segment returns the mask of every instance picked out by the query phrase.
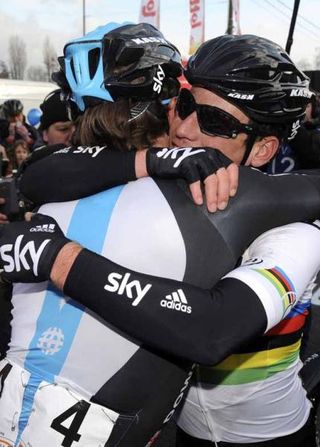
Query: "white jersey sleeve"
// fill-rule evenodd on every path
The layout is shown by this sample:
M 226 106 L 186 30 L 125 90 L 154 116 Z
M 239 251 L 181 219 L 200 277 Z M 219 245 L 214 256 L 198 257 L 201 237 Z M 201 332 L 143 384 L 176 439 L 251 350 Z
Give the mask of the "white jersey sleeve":
M 313 225 L 302 223 L 295 223 L 273 229 L 264 233 L 251 244 L 243 256 L 243 264 L 229 273 L 224 277 L 235 278 L 242 281 L 257 294 L 266 312 L 268 321 L 266 331 L 277 324 L 288 315 L 291 309 L 304 299 L 306 294 L 310 296 L 315 276 L 320 269 L 320 231 L 318 227 L 319 220 Z

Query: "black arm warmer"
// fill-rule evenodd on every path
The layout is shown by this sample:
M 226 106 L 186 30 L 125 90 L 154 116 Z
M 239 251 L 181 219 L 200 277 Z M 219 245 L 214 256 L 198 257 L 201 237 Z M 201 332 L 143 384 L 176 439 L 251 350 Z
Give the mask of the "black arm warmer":
M 194 362 L 205 364 L 215 364 L 223 359 L 241 344 L 253 337 L 264 332 L 267 323 L 265 310 L 254 292 L 242 282 L 235 279 L 229 278 L 219 281 L 212 290 L 204 290 L 185 283 L 181 288 L 181 282 L 146 275 L 129 270 L 87 250 L 83 250 L 73 265 L 65 283 L 64 292 L 101 316 L 109 323 L 146 344 L 152 347 Z M 161 306 L 163 298 L 182 289 L 187 302 L 179 311 Z M 135 301 L 138 289 L 147 291 L 139 302 Z M 132 290 L 133 299 L 128 298 L 124 291 Z M 104 288 L 109 285 L 114 291 Z
M 135 172 L 135 151 L 121 151 L 97 146 L 91 147 L 66 147 L 60 146 L 53 146 L 55 153 L 50 152 L 48 156 L 43 156 L 48 148 L 43 148 L 38 152 L 42 155 L 27 164 L 21 177 L 19 186 L 22 194 L 28 199 L 37 204 L 74 200 L 94 194 L 101 191 L 136 179 Z

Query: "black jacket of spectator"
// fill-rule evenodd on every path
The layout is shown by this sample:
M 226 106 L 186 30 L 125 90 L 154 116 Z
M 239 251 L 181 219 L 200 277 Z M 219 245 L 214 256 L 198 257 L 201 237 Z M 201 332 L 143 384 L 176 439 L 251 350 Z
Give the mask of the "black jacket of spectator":
M 320 130 L 319 128 L 320 124 L 319 122 L 312 125 L 307 123 L 305 126 L 301 126 L 297 134 L 294 139 L 290 141 L 290 145 L 296 155 L 298 163 L 300 169 L 315 169 L 320 167 Z

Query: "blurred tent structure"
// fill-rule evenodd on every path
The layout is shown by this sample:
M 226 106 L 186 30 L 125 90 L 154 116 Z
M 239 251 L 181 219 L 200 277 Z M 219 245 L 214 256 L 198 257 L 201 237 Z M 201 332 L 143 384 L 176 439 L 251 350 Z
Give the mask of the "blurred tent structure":
M 47 82 L 40 82 L 17 80 L 4 79 L 0 79 L 0 105 L 5 101 L 9 99 L 20 99 L 24 106 L 24 114 L 27 115 L 28 111 L 33 108 L 39 108 L 40 104 L 46 96 L 46 95 L 58 87 L 55 84 Z

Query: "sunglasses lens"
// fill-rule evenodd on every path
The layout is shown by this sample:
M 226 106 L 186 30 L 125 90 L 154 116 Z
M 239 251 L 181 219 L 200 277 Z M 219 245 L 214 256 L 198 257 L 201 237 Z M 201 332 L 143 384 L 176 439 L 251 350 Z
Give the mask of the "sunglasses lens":
M 179 94 L 179 96 L 176 105 L 176 109 L 179 116 L 182 120 L 186 119 L 188 116 L 196 110 L 196 106 L 195 101 L 191 93 L 186 89 L 182 89 Z
M 218 109 L 210 106 L 202 105 L 198 107 L 198 119 L 199 125 L 202 131 L 207 134 L 219 136 L 227 138 L 232 138 L 237 128 L 237 124 L 235 120 L 230 116 L 226 114 Z
M 203 104 L 197 104 L 191 92 L 185 88 L 180 91 L 176 106 L 176 110 L 181 120 L 186 119 L 189 115 L 195 111 L 197 112 L 197 117 L 200 129 L 204 133 L 211 136 L 218 136 L 224 138 L 233 138 L 240 132 L 248 132 L 248 129 L 244 129 L 244 127 L 238 120 L 228 113 L 216 107 Z

